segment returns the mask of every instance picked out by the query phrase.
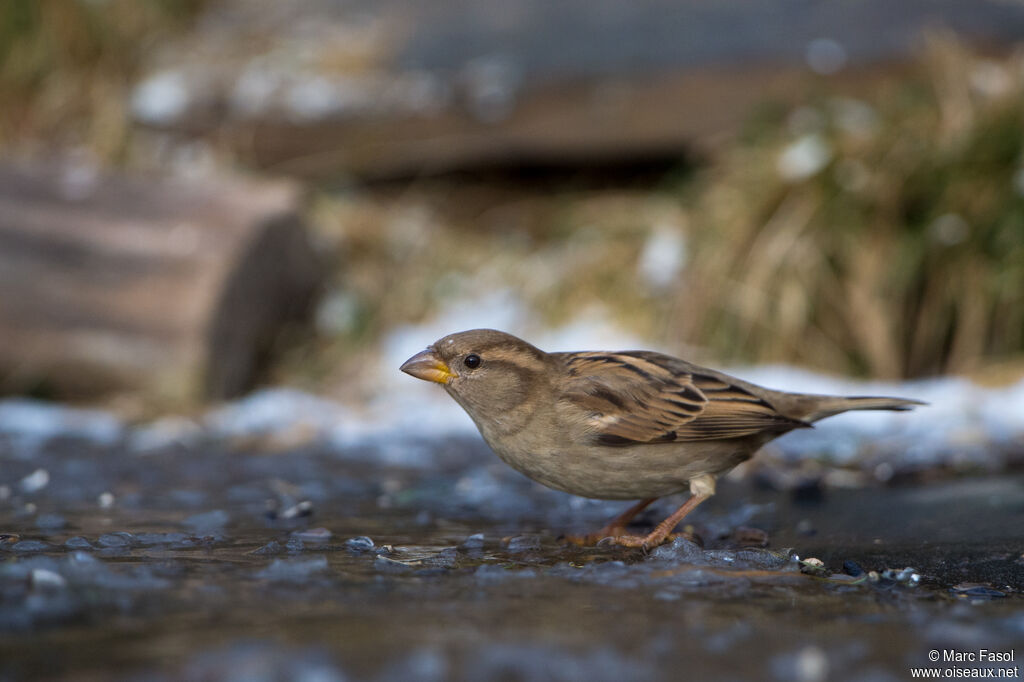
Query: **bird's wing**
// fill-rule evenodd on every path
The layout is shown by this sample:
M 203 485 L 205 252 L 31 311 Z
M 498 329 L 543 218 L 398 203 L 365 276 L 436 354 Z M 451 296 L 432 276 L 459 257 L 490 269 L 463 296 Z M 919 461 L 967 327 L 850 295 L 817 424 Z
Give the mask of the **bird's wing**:
M 764 399 L 717 373 L 703 373 L 697 368 L 665 355 L 649 352 L 630 351 L 616 353 L 594 352 L 563 354 L 568 380 L 561 399 L 586 412 L 597 443 L 607 445 L 631 445 L 641 443 L 687 442 L 744 437 L 764 432 L 781 432 L 809 425 L 782 415 Z

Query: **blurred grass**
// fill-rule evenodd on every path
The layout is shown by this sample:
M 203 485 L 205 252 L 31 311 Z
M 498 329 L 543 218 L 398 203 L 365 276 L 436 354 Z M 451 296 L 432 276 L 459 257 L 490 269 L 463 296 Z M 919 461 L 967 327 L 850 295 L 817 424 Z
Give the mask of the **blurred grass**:
M 625 180 L 631 169 L 612 169 L 610 182 L 587 182 L 564 174 L 524 182 L 467 175 L 317 192 L 309 219 L 326 251 L 335 254 L 331 288 L 320 310 L 319 337 L 295 346 L 276 378 L 347 383 L 382 337 L 397 325 L 420 322 L 447 310 L 472 311 L 488 293 L 508 291 L 542 321 L 555 326 L 583 316 L 602 316 L 673 351 L 707 363 L 788 362 L 839 373 L 893 378 L 975 370 L 1024 353 L 1024 54 L 992 58 L 972 53 L 950 36 L 935 36 L 911 74 L 880 81 L 867 97 L 853 99 L 824 79 L 809 79 L 806 98 L 797 106 L 767 101 L 743 131 L 698 167 L 681 158 L 678 169 L 641 182 Z M 129 116 L 130 89 L 149 54 L 165 47 L 197 17 L 206 0 L 10 0 L 0 3 L 0 147 L 5 153 L 85 147 L 100 163 L 122 164 L 132 157 L 133 133 Z
M 340 245 L 334 311 L 345 311 L 322 343 L 334 349 L 305 367 L 329 372 L 333 361 L 399 324 L 423 320 L 441 311 L 476 305 L 480 293 L 508 288 L 549 324 L 560 324 L 592 311 L 607 314 L 625 328 L 697 360 L 722 363 L 788 362 L 836 373 L 892 378 L 969 372 L 1024 352 L 1024 59 L 1020 54 L 994 60 L 973 54 L 949 36 L 934 37 L 912 76 L 884 82 L 868 99 L 853 99 L 820 80 L 809 85 L 807 99 L 797 107 L 767 103 L 740 135 L 697 172 L 672 173 L 645 187 L 581 187 L 559 182 L 515 189 L 480 182 L 432 180 L 380 191 L 323 198 L 316 223 Z M 665 281 L 652 281 L 643 260 L 664 241 L 664 233 L 675 234 L 683 267 Z
M 186 27 L 202 6 L 205 0 L 5 0 L 0 3 L 0 90 L 5 94 L 0 113 L 0 149 L 17 153 L 34 153 L 34 146 L 86 148 L 101 161 L 110 162 L 121 160 L 129 140 L 130 124 L 128 116 L 129 90 L 143 56 L 164 38 Z
M 1001 61 L 977 57 L 949 37 L 932 40 L 917 79 L 886 88 L 868 103 L 823 95 L 734 148 L 704 178 L 693 207 L 694 260 L 680 281 L 670 333 L 711 346 L 727 359 L 751 361 L 784 360 L 821 368 L 892 378 L 974 370 L 985 358 L 1009 356 L 1024 349 L 1024 61 L 1019 54 Z M 823 154 L 821 169 L 802 178 L 784 177 L 779 168 L 782 157 L 810 139 Z

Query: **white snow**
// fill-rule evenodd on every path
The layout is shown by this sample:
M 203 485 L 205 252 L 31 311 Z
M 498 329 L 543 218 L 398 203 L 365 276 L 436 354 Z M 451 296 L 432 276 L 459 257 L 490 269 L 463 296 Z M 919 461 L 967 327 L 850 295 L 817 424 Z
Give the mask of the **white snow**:
M 171 445 L 194 446 L 202 442 L 269 437 L 283 443 L 296 442 L 289 435 L 353 456 L 355 451 L 384 463 L 413 463 L 443 438 L 478 435 L 471 420 L 440 386 L 405 375 L 397 369 L 404 360 L 448 333 L 483 326 L 509 330 L 549 351 L 652 348 L 651 344 L 620 330 L 598 309 L 587 311 L 573 324 L 546 332 L 511 292 L 499 292 L 460 302 L 427 324 L 398 328 L 381 343 L 375 370 L 376 392 L 372 398 L 353 405 L 288 388 L 265 389 L 212 410 L 199 420 L 169 416 L 130 428 L 110 413 L 24 399 L 0 400 L 0 445 L 10 446 L 15 455 L 26 460 L 54 438 L 70 438 L 108 447 L 123 446 L 137 452 L 152 452 Z M 1024 447 L 1024 380 L 1001 388 L 982 387 L 963 378 L 948 377 L 906 382 L 861 382 L 784 366 L 757 366 L 728 370 L 731 374 L 770 388 L 816 393 L 894 396 L 922 400 L 930 403 L 909 412 L 862 411 L 843 414 L 820 422 L 816 428 L 796 431 L 774 442 L 772 447 L 789 458 L 824 457 L 840 463 L 884 452 L 890 461 L 923 466 L 960 461 L 987 454 L 988 462 L 1004 446 Z

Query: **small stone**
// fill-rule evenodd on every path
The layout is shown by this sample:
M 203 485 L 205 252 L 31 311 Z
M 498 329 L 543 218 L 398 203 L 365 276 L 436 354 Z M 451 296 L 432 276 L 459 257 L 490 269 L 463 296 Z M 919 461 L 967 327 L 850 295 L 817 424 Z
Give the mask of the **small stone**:
M 134 539 L 131 533 L 123 532 L 115 532 L 101 535 L 97 541 L 100 546 L 106 548 L 120 548 L 129 547 Z
M 114 505 L 115 499 L 113 494 L 109 492 L 102 492 L 98 497 L 97 502 L 100 508 L 105 509 L 109 509 Z
M 30 576 L 32 586 L 37 588 L 50 589 L 60 589 L 66 587 L 67 581 L 59 574 L 51 570 L 40 568 L 32 569 Z
M 986 584 L 976 583 L 961 583 L 951 588 L 951 592 L 957 596 L 976 599 L 988 599 L 1005 598 L 1007 594 Z
M 801 572 L 814 575 L 825 573 L 825 566 L 823 561 L 817 558 L 811 557 L 801 561 Z
M 93 547 L 89 540 L 81 536 L 75 536 L 65 541 L 64 546 L 69 549 L 92 549 Z
M 289 507 L 276 515 L 279 518 L 288 520 L 297 518 L 310 516 L 313 512 L 313 503 L 307 499 Z
M 50 480 L 50 476 L 47 470 L 40 468 L 25 477 L 20 481 L 19 486 L 24 493 L 33 493 L 38 491 L 47 486 Z
M 16 552 L 23 553 L 39 552 L 47 550 L 51 548 L 51 545 L 45 542 L 34 540 L 22 540 L 14 544 L 11 549 Z
M 291 537 L 287 542 L 285 546 L 286 550 L 291 553 L 294 553 L 303 551 L 305 547 L 304 542 L 299 538 L 295 537 Z
M 867 575 L 870 582 L 876 583 L 880 581 L 880 576 L 878 572 L 874 571 L 869 571 Z
M 352 537 L 345 542 L 345 546 L 349 549 L 355 551 L 372 551 L 375 546 L 371 538 L 364 536 Z
M 519 552 L 535 550 L 539 550 L 541 546 L 540 539 L 536 536 L 523 535 L 510 538 L 507 545 L 508 550 L 512 552 Z
M 864 571 L 857 563 L 852 560 L 845 560 L 843 563 L 843 571 L 848 575 L 854 577 L 859 577 L 864 575 Z
M 252 551 L 251 554 L 258 555 L 273 555 L 282 553 L 284 550 L 281 544 L 273 540 L 257 549 Z
M 377 556 L 374 562 L 374 567 L 379 571 L 386 573 L 403 573 L 411 569 L 412 567 L 405 563 L 382 556 Z
M 478 549 L 483 547 L 485 543 L 485 536 L 481 533 L 477 533 L 467 537 L 465 541 L 462 543 L 462 547 L 469 549 Z

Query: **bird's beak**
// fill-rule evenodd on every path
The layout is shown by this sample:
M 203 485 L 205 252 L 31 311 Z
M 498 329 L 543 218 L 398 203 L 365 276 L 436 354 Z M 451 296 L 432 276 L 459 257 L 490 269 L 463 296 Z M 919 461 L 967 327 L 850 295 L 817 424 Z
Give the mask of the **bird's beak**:
M 407 360 L 399 369 L 404 372 L 417 378 L 442 384 L 448 384 L 458 376 L 435 354 L 433 350 L 428 348 Z

